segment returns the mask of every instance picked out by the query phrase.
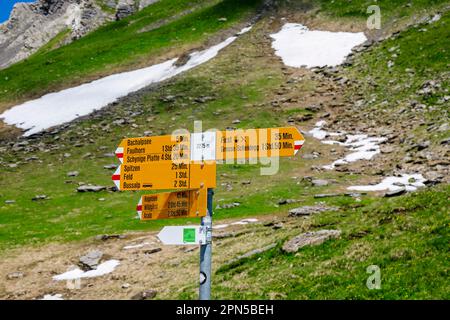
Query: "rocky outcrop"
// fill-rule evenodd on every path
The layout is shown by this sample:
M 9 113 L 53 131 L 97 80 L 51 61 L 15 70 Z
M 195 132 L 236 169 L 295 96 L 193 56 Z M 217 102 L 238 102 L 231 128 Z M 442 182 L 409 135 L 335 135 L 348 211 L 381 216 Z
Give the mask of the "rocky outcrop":
M 312 246 L 319 245 L 330 239 L 335 239 L 339 238 L 341 234 L 341 230 L 320 230 L 318 231 L 308 232 L 299 235 L 293 238 L 288 241 L 283 245 L 282 250 L 289 253 L 293 253 L 297 252 L 301 248 L 308 246 Z
M 70 29 L 70 33 L 65 41 L 67 43 L 84 35 L 102 24 L 109 19 L 109 15 L 101 10 L 93 0 L 40 0 L 35 3 L 17 3 L 14 8 L 8 21 L 0 25 L 0 69 L 25 58 L 35 52 L 49 41 L 62 32 Z
M 107 22 L 115 19 L 119 20 L 160 0 L 102 0 L 101 2 L 93 0 L 39 0 L 34 3 L 16 3 L 8 21 L 0 24 L 0 70 L 18 61 L 25 59 L 58 35 L 66 30 L 70 30 L 58 45 L 66 44 L 83 36 Z M 103 3 L 105 10 L 100 7 L 99 3 Z

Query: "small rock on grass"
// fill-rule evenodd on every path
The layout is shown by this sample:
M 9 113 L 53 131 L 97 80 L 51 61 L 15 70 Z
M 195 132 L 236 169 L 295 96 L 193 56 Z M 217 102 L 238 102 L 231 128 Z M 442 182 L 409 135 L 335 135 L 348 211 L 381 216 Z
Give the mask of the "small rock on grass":
M 99 192 L 107 189 L 106 188 L 105 186 L 99 186 L 87 185 L 83 185 L 77 188 L 78 193 L 79 192 Z
M 77 171 L 71 171 L 67 173 L 67 176 L 70 177 L 75 177 L 79 175 L 79 172 Z
M 157 294 L 157 291 L 152 289 L 150 289 L 138 293 L 131 297 L 131 300 L 149 300 L 155 298 Z
M 329 181 L 321 179 L 315 179 L 310 182 L 314 185 L 312 186 L 318 187 L 325 186 L 329 185 Z
M 391 191 L 389 191 L 384 194 L 384 197 L 394 197 L 402 195 L 406 193 L 406 189 L 404 188 L 402 188 L 397 190 Z
M 330 211 L 336 211 L 340 208 L 336 207 L 331 207 L 324 205 L 318 204 L 320 205 L 308 206 L 304 206 L 292 209 L 289 212 L 289 216 L 292 217 L 301 216 L 305 216 L 323 212 Z
M 318 231 L 308 232 L 299 235 L 289 240 L 283 245 L 282 249 L 286 252 L 293 253 L 297 252 L 301 248 L 306 246 L 310 246 L 319 245 L 330 239 L 335 239 L 339 237 L 342 231 L 338 230 L 320 230 Z

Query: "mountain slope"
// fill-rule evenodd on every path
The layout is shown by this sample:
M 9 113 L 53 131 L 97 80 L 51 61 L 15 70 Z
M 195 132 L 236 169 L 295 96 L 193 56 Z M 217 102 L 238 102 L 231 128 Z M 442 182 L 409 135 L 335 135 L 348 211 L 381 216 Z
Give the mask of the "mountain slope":
M 72 43 L 54 50 L 39 52 L 26 60 L 0 71 L 0 106 L 0 111 L 15 102 L 40 96 L 47 92 L 57 90 L 119 71 L 134 69 L 140 66 L 153 64 L 172 57 L 179 53 L 200 46 L 204 40 L 213 35 L 218 31 L 229 27 L 254 13 L 261 1 L 257 0 L 251 0 L 239 1 L 235 0 L 215 1 L 181 0 L 162 0 L 129 17 L 108 24 Z M 165 21 L 167 18 L 178 15 L 178 19 Z M 181 15 L 184 10 L 190 10 L 189 14 Z M 219 19 L 225 16 L 227 17 L 226 22 Z M 156 28 L 144 29 L 156 24 Z
M 256 22 L 253 28 L 207 63 L 167 81 L 141 90 L 83 118 L 47 131 L 36 137 L 5 140 L 0 149 L 0 247 L 2 258 L 0 276 L 7 278 L 10 273 L 19 271 L 25 275 L 0 284 L 0 296 L 6 298 L 40 298 L 45 294 L 63 293 L 65 299 L 112 298 L 130 298 L 143 290 L 156 289 L 158 298 L 196 298 L 198 281 L 198 250 L 159 245 L 154 233 L 165 225 L 198 223 L 198 218 L 145 222 L 136 221 L 134 209 L 143 192 L 116 192 L 110 179 L 113 167 L 119 163 L 112 154 L 122 137 L 168 134 L 179 128 L 192 129 L 194 120 L 203 120 L 203 129 L 247 128 L 295 125 L 305 133 L 306 141 L 298 157 L 282 159 L 277 175 L 260 176 L 260 165 L 218 165 L 218 185 L 215 191 L 214 225 L 228 224 L 227 228 L 215 230 L 213 298 L 339 299 L 448 299 L 449 150 L 448 103 L 448 33 L 449 13 L 441 1 L 424 13 L 425 1 L 415 1 L 398 11 L 386 1 L 378 1 L 393 22 L 398 12 L 402 13 L 401 21 L 376 32 L 365 30 L 366 2 L 285 1 Z M 274 53 L 271 36 L 287 22 L 302 23 L 319 30 L 374 32 L 373 41 L 355 49 L 353 55 L 342 66 L 307 69 L 286 67 Z M 179 30 L 173 26 L 192 26 L 192 17 L 205 17 L 195 22 L 200 30 L 222 30 L 209 41 L 215 42 L 224 33 L 235 32 L 234 25 L 246 21 L 256 12 L 250 4 L 237 16 L 226 16 L 230 29 L 223 29 L 222 12 L 215 11 L 216 3 L 194 12 L 150 32 L 164 39 L 157 50 L 147 43 L 151 56 L 140 61 L 128 60 L 123 64 L 132 65 L 156 58 L 167 48 L 178 51 L 169 38 L 183 33 L 185 39 L 173 39 L 187 49 L 196 47 L 208 37 Z M 372 160 L 361 160 L 327 170 L 322 168 L 350 153 L 349 148 L 339 144 L 329 145 L 307 134 L 319 120 L 327 122 L 323 130 L 387 138 Z M 120 260 L 121 265 L 112 274 L 83 281 L 80 290 L 68 290 L 65 283 L 52 280 L 53 276 L 64 272 L 86 252 L 94 248 Z M 418 172 L 428 178 L 427 188 L 391 199 L 382 197 L 384 192 L 350 192 L 347 187 L 360 185 L 373 186 L 388 177 Z M 293 254 L 281 250 L 286 241 L 302 233 L 339 229 L 340 237 L 315 246 L 307 246 Z M 381 290 L 370 290 L 366 285 L 367 267 L 377 265 L 381 271 Z M 87 183 L 109 187 L 97 193 L 79 193 L 76 188 Z M 289 210 L 313 205 L 312 213 L 303 216 L 289 216 Z M 120 21 L 108 27 L 124 31 L 133 26 Z M 87 36 L 86 50 L 100 46 L 92 33 L 92 43 Z M 254 223 L 230 225 L 248 216 L 258 220 Z M 168 18 L 171 14 L 142 23 L 143 27 Z M 264 251 L 247 258 L 241 256 L 254 250 Z M 64 48 L 82 48 L 82 40 Z M 102 234 L 120 234 L 126 236 L 109 239 Z M 136 21 L 143 11 L 122 21 Z M 110 62 L 120 68 L 120 61 L 111 58 Z M 11 66 L 10 77 L 19 77 Z M 161 30 L 170 31 L 165 40 Z M 213 12 L 209 20 L 204 12 Z M 79 73 L 80 81 L 87 80 Z

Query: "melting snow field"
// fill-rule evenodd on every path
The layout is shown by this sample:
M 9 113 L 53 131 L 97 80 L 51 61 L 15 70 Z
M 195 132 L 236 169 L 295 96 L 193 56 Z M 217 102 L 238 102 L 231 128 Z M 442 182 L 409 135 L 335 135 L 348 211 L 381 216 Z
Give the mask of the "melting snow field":
M 352 186 L 347 188 L 348 190 L 363 191 L 384 191 L 382 190 L 397 191 L 403 189 L 407 191 L 414 191 L 421 187 L 425 187 L 424 181 L 425 183 L 426 179 L 420 174 L 403 174 L 399 177 L 388 177 L 384 179 L 378 184 L 374 185 L 356 186 Z
M 53 277 L 53 280 L 59 281 L 64 280 L 73 280 L 83 278 L 89 278 L 101 276 L 108 274 L 114 271 L 114 269 L 121 263 L 117 260 L 108 260 L 101 264 L 96 269 L 88 271 L 84 271 L 78 268 Z
M 256 222 L 259 220 L 252 218 L 247 218 L 249 219 L 245 219 L 229 224 L 225 224 L 213 225 L 213 229 L 223 229 L 228 227 L 231 225 L 247 225 L 247 224 Z
M 305 66 L 309 68 L 315 67 L 334 66 L 344 63 L 345 59 L 351 52 L 352 48 L 363 43 L 367 40 L 366 36 L 362 32 L 358 33 L 319 31 L 311 31 L 304 25 L 293 23 L 286 23 L 279 32 L 271 35 L 274 40 L 272 44 L 276 54 L 281 57 L 285 64 L 292 67 L 298 67 Z
M 79 117 L 87 115 L 96 110 L 100 109 L 122 97 L 139 90 L 151 84 L 165 80 L 191 69 L 210 60 L 216 56 L 218 52 L 236 40 L 239 35 L 249 31 L 252 27 L 246 27 L 235 36 L 231 37 L 220 43 L 205 50 L 192 53 L 187 63 L 179 67 L 174 64 L 178 59 L 173 59 L 159 64 L 129 72 L 120 73 L 105 77 L 95 81 L 54 93 L 47 94 L 38 99 L 29 101 L 5 111 L 0 117 L 7 124 L 26 130 L 24 136 L 28 136 L 39 132 L 45 129 L 71 121 Z
M 341 142 L 333 140 L 322 140 L 327 137 L 332 136 L 338 136 L 346 133 L 344 132 L 328 132 L 322 129 L 326 122 L 322 120 L 316 123 L 315 127 L 308 133 L 315 138 L 321 140 L 325 144 L 336 144 L 348 147 L 352 153 L 347 154 L 344 158 L 336 160 L 330 165 L 323 166 L 323 168 L 329 170 L 333 169 L 337 166 L 361 160 L 371 160 L 375 155 L 380 153 L 380 143 L 386 140 L 385 138 L 374 137 L 370 137 L 364 134 L 352 135 L 346 134 L 346 142 Z

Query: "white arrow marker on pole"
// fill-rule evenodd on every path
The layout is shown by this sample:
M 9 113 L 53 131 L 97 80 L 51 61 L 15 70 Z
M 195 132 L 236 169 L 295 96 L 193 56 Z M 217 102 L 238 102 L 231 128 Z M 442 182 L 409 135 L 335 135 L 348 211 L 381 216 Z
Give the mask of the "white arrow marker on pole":
M 158 235 L 158 237 L 163 244 L 168 245 L 195 245 L 204 244 L 206 241 L 206 236 L 202 226 L 167 226 L 162 229 Z

